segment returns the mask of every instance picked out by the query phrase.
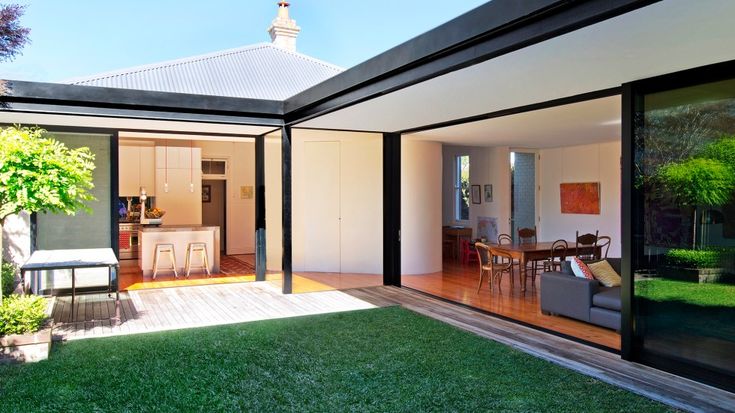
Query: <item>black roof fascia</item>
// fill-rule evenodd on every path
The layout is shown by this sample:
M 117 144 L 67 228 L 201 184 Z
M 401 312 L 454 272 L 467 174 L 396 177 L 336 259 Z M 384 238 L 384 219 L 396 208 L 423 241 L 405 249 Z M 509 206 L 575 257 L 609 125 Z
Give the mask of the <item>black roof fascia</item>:
M 273 119 L 283 119 L 283 101 L 253 99 L 138 90 L 24 81 L 6 80 L 7 95 L 0 97 L 0 101 L 8 103 L 26 103 L 106 109 L 117 109 L 141 111 L 181 113 L 230 116 Z M 273 122 L 267 122 L 268 126 Z
M 495 0 L 478 7 L 444 24 L 362 63 L 290 98 L 285 101 L 286 124 L 294 124 L 398 90 L 493 58 L 611 18 L 660 1 L 655 0 Z
M 234 116 L 179 112 L 169 112 L 142 110 L 78 106 L 72 106 L 57 104 L 15 103 L 6 103 L 4 107 L 0 107 L 0 112 L 5 111 L 24 113 L 59 115 L 70 115 L 98 117 L 168 121 L 239 125 L 243 125 L 263 127 L 283 127 L 283 118 L 261 118 L 249 116 Z

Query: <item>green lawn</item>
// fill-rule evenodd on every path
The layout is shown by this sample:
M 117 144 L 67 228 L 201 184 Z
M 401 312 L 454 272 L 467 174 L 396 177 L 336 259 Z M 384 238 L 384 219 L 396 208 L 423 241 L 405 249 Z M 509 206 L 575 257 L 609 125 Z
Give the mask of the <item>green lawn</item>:
M 0 410 L 12 412 L 31 411 L 193 411 L 403 411 L 583 411 L 667 411 L 665 406 L 612 386 L 397 307 L 250 323 L 227 326 L 78 341 L 57 345 L 49 361 L 26 365 L 0 366 Z
M 636 295 L 655 301 L 663 302 L 668 301 L 678 301 L 682 303 L 707 307 L 731 307 L 735 308 L 735 285 L 719 283 L 700 283 L 658 278 L 656 279 L 642 280 L 635 282 Z

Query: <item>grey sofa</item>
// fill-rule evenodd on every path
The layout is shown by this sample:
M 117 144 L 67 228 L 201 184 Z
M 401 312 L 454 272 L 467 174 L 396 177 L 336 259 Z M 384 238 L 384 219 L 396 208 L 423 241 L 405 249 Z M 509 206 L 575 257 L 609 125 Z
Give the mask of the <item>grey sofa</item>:
M 540 294 L 541 310 L 543 314 L 561 315 L 619 331 L 621 320 L 621 304 L 620 287 L 604 287 L 597 281 L 575 277 L 567 264 L 561 271 L 541 273 L 540 284 Z M 608 261 L 615 270 L 620 274 L 620 258 L 609 258 Z

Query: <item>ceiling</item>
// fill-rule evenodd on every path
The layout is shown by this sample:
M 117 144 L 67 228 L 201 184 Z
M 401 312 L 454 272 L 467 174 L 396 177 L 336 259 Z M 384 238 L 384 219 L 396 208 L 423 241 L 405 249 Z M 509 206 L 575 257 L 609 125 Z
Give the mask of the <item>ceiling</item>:
M 616 87 L 627 82 L 719 62 L 735 59 L 735 32 L 732 28 L 732 17 L 735 13 L 735 0 L 665 0 L 634 11 L 430 80 L 300 123 L 298 127 L 394 132 L 438 123 Z
M 544 148 L 587 144 L 619 140 L 621 136 L 621 100 L 619 95 L 566 105 L 446 127 L 407 135 L 412 139 L 435 141 L 464 146 L 511 146 L 517 148 Z

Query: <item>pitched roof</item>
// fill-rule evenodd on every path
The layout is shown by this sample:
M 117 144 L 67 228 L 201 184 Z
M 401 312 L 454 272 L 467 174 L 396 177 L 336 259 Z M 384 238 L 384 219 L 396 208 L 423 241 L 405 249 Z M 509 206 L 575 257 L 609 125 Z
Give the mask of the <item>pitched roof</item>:
M 284 100 L 343 71 L 342 68 L 299 53 L 286 50 L 268 43 L 261 43 L 248 46 L 110 72 L 87 77 L 71 79 L 63 83 L 92 86 L 234 97 L 275 100 Z

